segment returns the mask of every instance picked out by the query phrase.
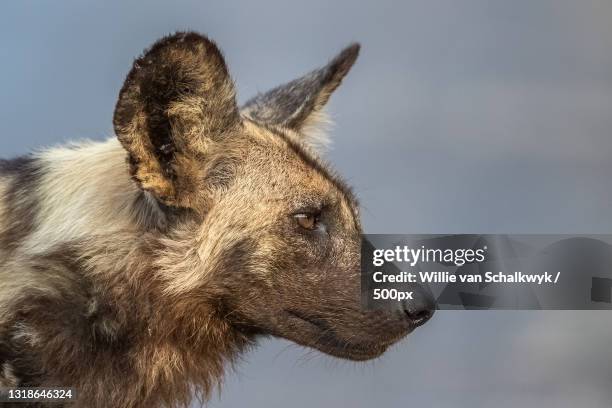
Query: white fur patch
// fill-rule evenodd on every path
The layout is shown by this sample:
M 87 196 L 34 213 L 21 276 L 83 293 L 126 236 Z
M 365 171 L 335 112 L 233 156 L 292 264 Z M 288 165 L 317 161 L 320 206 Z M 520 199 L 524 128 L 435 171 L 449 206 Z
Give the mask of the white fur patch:
M 314 150 L 320 154 L 324 154 L 330 149 L 332 141 L 329 135 L 333 122 L 328 113 L 324 110 L 317 111 L 313 111 L 305 120 L 299 132 L 301 134 L 303 142 L 308 145 Z
M 60 243 L 99 234 L 112 233 L 116 231 L 134 229 L 138 221 L 134 222 L 133 204 L 140 190 L 131 179 L 126 161 L 126 153 L 117 140 L 114 138 L 102 143 L 89 142 L 81 143 L 68 147 L 56 148 L 42 152 L 36 155 L 42 163 L 43 174 L 38 192 L 39 210 L 36 229 L 22 245 L 21 251 L 31 254 L 45 252 L 51 247 Z
M 36 346 L 36 345 L 40 344 L 39 336 L 34 329 L 30 326 L 20 323 L 13 325 L 14 331 L 12 335 L 13 340 L 20 342 L 26 343 L 32 346 Z
M 9 388 L 10 387 L 14 387 L 18 385 L 19 381 L 17 377 L 15 376 L 12 365 L 6 362 L 0 366 L 0 386 Z
M 2 232 L 5 224 L 4 217 L 5 208 L 6 204 L 5 203 L 5 195 L 9 185 L 10 179 L 7 175 L 7 177 L 0 177 L 0 233 Z

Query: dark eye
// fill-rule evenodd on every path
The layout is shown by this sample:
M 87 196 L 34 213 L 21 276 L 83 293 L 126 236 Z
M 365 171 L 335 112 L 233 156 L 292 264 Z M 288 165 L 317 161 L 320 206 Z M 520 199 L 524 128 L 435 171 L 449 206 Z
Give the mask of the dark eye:
M 320 214 L 310 213 L 301 213 L 299 214 L 295 214 L 294 217 L 299 226 L 305 229 L 310 230 L 314 230 L 318 228 L 320 219 Z

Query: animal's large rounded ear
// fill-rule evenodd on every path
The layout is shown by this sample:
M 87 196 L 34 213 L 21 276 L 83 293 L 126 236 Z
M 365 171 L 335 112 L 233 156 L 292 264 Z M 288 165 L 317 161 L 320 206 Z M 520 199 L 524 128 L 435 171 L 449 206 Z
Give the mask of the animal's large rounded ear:
M 361 46 L 356 43 L 349 46 L 342 51 L 326 65 L 292 81 L 257 96 L 248 101 L 240 110 L 243 115 L 258 122 L 270 125 L 286 127 L 303 134 L 306 143 L 317 145 L 328 143 L 324 134 L 320 133 L 320 128 L 327 119 L 323 110 L 331 95 L 338 87 L 356 61 Z
M 119 140 L 129 154 L 130 172 L 139 185 L 166 205 L 181 207 L 192 207 L 196 204 L 201 165 L 212 145 L 235 132 L 241 122 L 236 100 L 234 87 L 221 52 L 212 41 L 196 33 L 190 32 L 175 34 L 161 39 L 136 60 L 121 90 L 114 114 L 114 129 Z

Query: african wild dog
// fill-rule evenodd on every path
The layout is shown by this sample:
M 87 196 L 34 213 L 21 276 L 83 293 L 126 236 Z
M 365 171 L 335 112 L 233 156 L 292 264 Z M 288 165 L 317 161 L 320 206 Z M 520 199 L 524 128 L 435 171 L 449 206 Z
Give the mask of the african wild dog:
M 337 357 L 356 360 L 373 359 L 433 314 L 427 299 L 394 312 L 366 312 L 360 310 L 359 281 L 360 226 L 356 201 L 348 188 L 316 157 L 313 134 L 324 106 L 358 57 L 359 45 L 347 47 L 327 65 L 285 85 L 258 96 L 239 109 L 225 61 L 214 43 L 197 33 L 180 33 L 161 39 L 136 60 L 120 92 L 114 115 L 115 139 L 52 149 L 0 163 L 0 386 L 70 386 L 78 389 L 78 407 L 149 407 L 188 404 L 194 391 L 205 399 L 221 379 L 224 366 L 263 334 L 282 337 Z

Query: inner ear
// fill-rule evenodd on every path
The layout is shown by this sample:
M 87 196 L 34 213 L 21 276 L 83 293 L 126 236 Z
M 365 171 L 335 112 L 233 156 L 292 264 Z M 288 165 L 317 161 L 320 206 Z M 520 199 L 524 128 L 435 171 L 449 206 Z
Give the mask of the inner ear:
M 320 125 L 324 125 L 326 119 L 323 110 L 331 95 L 338 87 L 357 59 L 360 48 L 359 44 L 352 44 L 341 52 L 326 65 L 290 82 L 259 95 L 248 101 L 240 110 L 243 115 L 257 122 L 269 125 L 286 127 L 301 133 L 308 133 L 304 136 L 310 136 L 310 140 L 304 140 L 308 143 L 316 142 L 315 138 Z
M 240 117 L 237 106 L 234 87 L 221 52 L 211 40 L 197 33 L 189 32 L 175 34 L 161 39 L 134 61 L 133 66 L 120 92 L 114 115 L 114 126 L 117 137 L 129 154 L 130 169 L 132 176 L 144 190 L 151 192 L 155 197 L 166 205 L 182 207 L 194 207 L 198 199 L 201 163 L 208 156 L 215 145 L 231 135 L 240 126 Z

